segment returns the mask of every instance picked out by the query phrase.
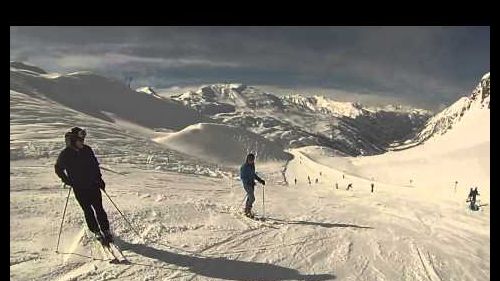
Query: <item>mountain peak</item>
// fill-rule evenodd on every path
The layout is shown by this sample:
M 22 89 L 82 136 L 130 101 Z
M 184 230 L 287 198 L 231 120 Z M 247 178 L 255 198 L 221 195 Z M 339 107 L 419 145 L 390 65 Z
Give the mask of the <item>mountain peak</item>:
M 228 112 L 233 111 L 237 108 L 242 111 L 253 109 L 276 106 L 279 106 L 280 102 L 276 96 L 265 93 L 255 88 L 239 83 L 219 83 L 217 84 L 205 85 L 194 91 L 189 91 L 180 95 L 172 96 L 172 98 L 182 102 L 186 105 L 202 110 L 208 106 L 212 115 L 223 112 Z M 220 112 L 217 109 L 223 110 Z
M 489 110 L 490 96 L 490 72 L 488 72 L 482 77 L 481 81 L 474 91 L 471 98 L 475 98 L 480 97 L 480 101 L 482 106 L 487 106 Z
M 294 95 L 283 96 L 282 99 L 286 104 L 293 105 L 297 107 L 309 110 L 315 112 L 322 112 L 331 114 L 339 116 L 346 116 L 352 118 L 354 118 L 362 114 L 365 110 L 362 105 L 358 103 L 348 102 L 343 102 L 335 101 L 329 98 L 322 96 L 318 95 L 312 96 L 304 96 L 297 94 L 292 94 Z
M 413 140 L 409 141 L 410 146 L 424 142 L 436 135 L 443 135 L 460 123 L 464 116 L 469 115 L 473 112 L 477 113 L 483 110 L 489 110 L 490 92 L 490 74 L 488 71 L 481 79 L 481 80 L 469 96 L 462 97 L 454 103 L 429 119 L 423 129 L 417 134 Z
M 162 97 L 158 95 L 156 91 L 151 87 L 149 86 L 144 86 L 146 87 L 141 87 L 136 89 L 135 91 L 140 93 L 144 93 L 150 95 L 154 97 L 159 98 L 161 99 Z
M 230 90 L 234 91 L 241 92 L 248 88 L 247 85 L 240 83 L 217 83 L 215 84 L 205 85 L 199 88 L 197 92 L 201 92 L 209 90 L 212 91 L 222 91 L 226 90 L 226 91 Z
M 488 72 L 481 78 L 482 82 L 484 80 L 489 80 L 490 78 L 490 72 Z

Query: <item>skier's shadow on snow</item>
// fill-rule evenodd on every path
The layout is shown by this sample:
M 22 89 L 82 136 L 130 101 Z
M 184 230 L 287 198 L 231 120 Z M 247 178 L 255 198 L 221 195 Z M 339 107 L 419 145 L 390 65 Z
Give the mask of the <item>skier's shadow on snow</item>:
M 334 280 L 337 276 L 330 274 L 306 275 L 300 274 L 297 270 L 271 264 L 245 261 L 232 260 L 224 258 L 200 257 L 185 255 L 157 249 L 147 245 L 141 244 L 132 244 L 116 238 L 116 242 L 122 250 L 131 251 L 142 256 L 158 260 L 171 265 L 175 265 L 189 268 L 190 272 L 206 277 L 230 280 L 297 280 Z
M 279 223 L 290 224 L 310 225 L 314 226 L 318 226 L 328 228 L 353 228 L 370 229 L 374 229 L 373 227 L 365 226 L 361 226 L 352 224 L 332 223 L 313 222 L 307 221 L 294 221 L 284 220 L 272 218 L 267 218 L 267 220 L 275 221 Z

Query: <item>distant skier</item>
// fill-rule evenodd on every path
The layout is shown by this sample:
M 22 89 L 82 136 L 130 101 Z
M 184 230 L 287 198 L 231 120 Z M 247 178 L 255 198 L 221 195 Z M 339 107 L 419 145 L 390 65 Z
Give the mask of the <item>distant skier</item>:
M 315 181 L 316 185 L 318 182 L 318 178 L 316 178 Z
M 352 188 L 352 183 L 349 183 L 346 190 L 348 190 Z
M 308 177 L 308 182 L 310 186 L 311 184 L 311 180 L 309 175 Z
M 319 174 L 321 177 L 322 173 L 321 170 Z
M 374 183 L 371 183 L 371 191 L 373 194 L 374 188 Z
M 294 180 L 296 186 L 297 182 L 297 179 L 296 178 Z
M 338 183 L 336 181 L 335 187 L 336 185 L 336 189 L 338 189 Z
M 343 173 L 342 178 L 345 179 L 345 175 Z
M 263 185 L 265 185 L 265 181 L 258 176 L 255 172 L 255 155 L 251 153 L 247 155 L 245 163 L 241 166 L 240 171 L 240 177 L 242 181 L 244 189 L 247 193 L 247 197 L 246 204 L 244 211 L 245 215 L 252 218 L 254 217 L 254 214 L 251 212 L 252 206 L 255 200 L 254 191 L 255 184 L 255 180 L 259 181 Z
M 471 210 L 476 210 L 479 208 L 476 205 L 476 196 L 477 196 L 481 195 L 478 193 L 477 186 L 475 189 L 471 188 L 470 191 L 467 202 L 470 202 L 470 206 Z
M 105 182 L 103 181 L 98 162 L 93 151 L 89 146 L 84 144 L 84 140 L 86 135 L 86 131 L 78 127 L 74 127 L 71 131 L 65 134 L 66 147 L 59 155 L 55 167 L 55 172 L 62 181 L 73 188 L 75 196 L 84 213 L 86 222 L 89 229 L 101 243 L 108 244 L 114 240 L 109 229 L 109 222 L 105 211 L 102 205 L 102 196 L 99 189 L 105 190 Z

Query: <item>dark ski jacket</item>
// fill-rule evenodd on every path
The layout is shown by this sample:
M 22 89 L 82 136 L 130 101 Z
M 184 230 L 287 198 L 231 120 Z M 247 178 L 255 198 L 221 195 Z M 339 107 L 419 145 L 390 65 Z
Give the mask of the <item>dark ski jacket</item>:
M 468 199 L 473 198 L 475 201 L 475 197 L 478 195 L 480 195 L 477 190 L 471 190 L 469 193 L 468 197 L 470 198 Z
M 245 163 L 241 166 L 240 171 L 240 177 L 242 181 L 244 186 L 255 186 L 255 180 L 258 180 L 259 182 L 263 182 L 263 180 L 255 174 L 255 165 L 246 163 Z
M 92 149 L 85 144 L 84 147 L 78 151 L 70 147 L 66 147 L 59 155 L 55 167 L 55 172 L 64 183 L 78 189 L 98 188 L 102 177 L 99 167 L 99 164 Z
M 473 190 L 472 196 L 474 201 L 476 200 L 476 196 L 480 195 L 477 190 Z

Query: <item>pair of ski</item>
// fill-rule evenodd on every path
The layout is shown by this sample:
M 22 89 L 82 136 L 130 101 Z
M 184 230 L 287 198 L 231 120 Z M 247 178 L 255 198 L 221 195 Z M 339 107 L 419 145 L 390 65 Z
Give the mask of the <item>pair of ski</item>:
M 101 251 L 104 257 L 108 259 L 109 263 L 114 264 L 130 264 L 130 261 L 128 261 L 121 251 L 117 245 L 112 242 L 106 243 L 106 242 L 95 239 L 95 244 L 97 244 Z
M 261 225 L 273 228 L 278 228 L 273 225 L 273 224 L 269 222 L 263 217 L 252 215 L 254 216 L 248 216 L 244 213 L 240 212 L 237 213 L 239 216 L 252 221 Z

